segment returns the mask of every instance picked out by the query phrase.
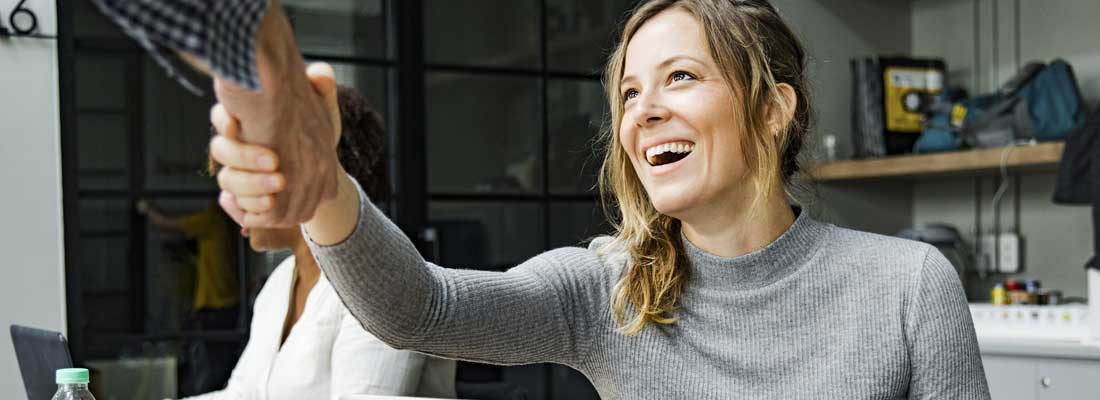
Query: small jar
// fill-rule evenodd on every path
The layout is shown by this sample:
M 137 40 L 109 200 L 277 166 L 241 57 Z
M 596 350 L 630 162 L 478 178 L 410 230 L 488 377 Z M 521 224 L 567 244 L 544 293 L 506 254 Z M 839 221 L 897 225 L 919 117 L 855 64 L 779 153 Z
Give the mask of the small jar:
M 991 303 L 995 305 L 1006 305 L 1010 304 L 1010 300 L 1005 289 L 1003 285 L 997 283 L 991 290 Z

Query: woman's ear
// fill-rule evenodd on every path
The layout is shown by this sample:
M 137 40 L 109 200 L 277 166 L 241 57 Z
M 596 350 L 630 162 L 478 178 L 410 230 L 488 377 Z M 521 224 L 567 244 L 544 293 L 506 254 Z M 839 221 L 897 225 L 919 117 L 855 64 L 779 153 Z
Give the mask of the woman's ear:
M 777 92 L 776 105 L 771 111 L 769 117 L 769 123 L 773 136 L 778 137 L 790 123 L 794 117 L 794 114 L 798 104 L 797 94 L 792 86 L 786 83 L 780 83 L 776 85 Z

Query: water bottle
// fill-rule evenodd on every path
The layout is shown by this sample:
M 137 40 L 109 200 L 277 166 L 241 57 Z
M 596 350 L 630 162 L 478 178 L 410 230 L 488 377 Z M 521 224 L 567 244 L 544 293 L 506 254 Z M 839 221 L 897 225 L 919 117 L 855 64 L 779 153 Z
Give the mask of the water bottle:
M 87 369 L 81 368 L 67 368 L 56 370 L 55 380 L 58 385 L 58 390 L 52 398 L 52 400 L 96 400 L 88 389 L 89 377 L 89 373 Z

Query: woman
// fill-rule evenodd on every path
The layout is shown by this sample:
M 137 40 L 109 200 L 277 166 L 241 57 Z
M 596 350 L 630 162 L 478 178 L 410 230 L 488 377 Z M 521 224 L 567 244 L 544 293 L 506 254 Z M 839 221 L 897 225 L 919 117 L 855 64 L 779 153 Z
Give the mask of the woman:
M 798 168 L 797 156 L 809 127 L 810 106 L 806 92 L 805 55 L 802 46 L 774 8 L 764 0 L 658 0 L 641 4 L 630 16 L 604 75 L 612 113 L 600 185 L 616 219 L 614 236 L 596 239 L 587 249 L 563 248 L 541 254 L 504 273 L 444 269 L 424 262 L 410 242 L 374 208 L 349 179 L 341 178 L 339 194 L 322 202 L 304 227 L 315 255 L 341 297 L 364 327 L 391 345 L 449 357 L 503 364 L 546 362 L 566 364 L 584 373 L 606 399 L 667 398 L 923 398 L 984 399 L 989 397 L 965 296 L 950 264 L 934 248 L 920 243 L 848 230 L 814 221 L 807 213 L 789 206 L 785 191 Z M 275 191 L 256 183 L 282 175 L 233 154 L 274 154 L 265 148 L 219 139 L 228 166 L 221 205 L 237 220 L 270 211 Z M 214 116 L 223 132 L 234 129 L 230 115 Z
M 256 298 L 249 341 L 224 389 L 189 399 L 197 400 L 262 399 L 339 399 L 351 394 L 412 395 L 454 398 L 454 362 L 411 352 L 393 349 L 362 329 L 357 320 L 350 315 L 319 268 L 299 229 L 294 227 L 280 229 L 262 228 L 248 230 L 249 244 L 255 251 L 275 251 L 290 250 L 294 253 L 276 267 Z M 340 87 L 337 94 L 340 121 L 343 128 L 337 147 L 338 159 L 351 178 L 364 184 L 371 197 L 380 200 L 389 195 L 386 160 L 383 156 L 384 126 L 379 115 L 368 107 L 365 100 L 352 88 Z M 211 171 L 219 167 L 211 160 Z

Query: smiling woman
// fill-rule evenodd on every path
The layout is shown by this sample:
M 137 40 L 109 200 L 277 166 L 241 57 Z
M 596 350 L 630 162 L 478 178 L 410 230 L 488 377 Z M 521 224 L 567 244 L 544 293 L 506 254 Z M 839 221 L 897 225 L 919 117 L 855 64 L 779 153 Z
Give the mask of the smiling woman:
M 686 265 L 677 257 L 684 252 L 679 235 L 681 228 L 689 240 L 718 255 L 739 255 L 762 247 L 783 233 L 794 219 L 782 189 L 797 170 L 797 155 L 809 124 L 810 110 L 803 73 L 806 55 L 792 32 L 771 8 L 744 2 L 737 8 L 713 1 L 653 1 L 637 9 L 624 28 L 622 45 L 613 53 L 606 71 L 612 118 L 605 140 L 607 147 L 600 186 L 606 198 L 616 197 L 620 222 L 614 244 L 626 246 L 636 262 L 616 288 L 615 312 L 626 333 L 637 333 L 648 322 L 667 323 L 675 321 L 674 312 L 686 274 Z M 626 317 L 628 301 L 638 315 Z M 730 227 L 751 228 L 732 231 Z
M 552 362 L 571 366 L 590 378 L 604 399 L 683 398 L 989 399 L 967 302 L 953 268 L 936 249 L 920 243 L 854 231 L 815 221 L 798 207 L 791 207 L 785 190 L 798 168 L 796 160 L 811 121 L 801 44 L 773 6 L 765 0 L 658 0 L 645 2 L 632 12 L 604 75 L 611 111 L 600 184 L 616 226 L 613 236 L 597 238 L 588 248 L 561 248 L 537 256 L 504 273 L 446 269 L 426 262 L 407 238 L 377 210 L 351 179 L 342 178 L 339 196 L 320 203 L 312 219 L 304 225 L 313 254 L 345 304 L 366 329 L 390 345 L 441 356 L 501 364 Z M 274 193 L 254 184 L 270 173 L 250 160 L 230 156 L 271 150 L 228 139 L 216 141 L 223 165 L 254 178 L 222 185 L 227 193 Z M 228 204 L 232 214 L 257 213 L 244 203 Z M 227 129 L 228 114 L 214 117 L 219 132 Z

